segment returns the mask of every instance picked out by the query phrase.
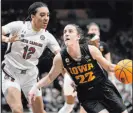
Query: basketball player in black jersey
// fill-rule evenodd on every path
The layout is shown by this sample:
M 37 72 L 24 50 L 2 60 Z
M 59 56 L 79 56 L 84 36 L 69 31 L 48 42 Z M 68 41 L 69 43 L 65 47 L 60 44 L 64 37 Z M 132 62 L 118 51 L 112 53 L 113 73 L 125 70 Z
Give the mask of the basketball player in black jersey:
M 102 54 L 108 61 L 112 62 L 111 59 L 111 54 L 109 48 L 109 46 L 107 45 L 108 44 L 100 40 L 100 29 L 98 25 L 99 24 L 94 23 L 96 22 L 91 22 L 91 23 L 87 25 L 87 35 L 84 39 L 83 41 L 82 39 L 82 43 L 87 43 L 95 46 L 100 50 Z M 115 78 L 114 73 L 110 72 L 106 72 L 105 70 L 105 73 L 109 78 L 114 85 L 116 86 Z M 81 106 L 80 113 L 86 113 L 82 108 Z
M 53 64 L 51 69 L 47 76 L 46 76 L 40 80 L 37 84 L 33 86 L 29 93 L 29 104 L 33 104 L 31 100 L 35 100 L 36 96 L 35 96 L 37 89 L 50 84 L 62 71 L 64 69 L 67 71 L 75 83 L 75 86 L 77 91 L 77 95 L 80 103 L 87 112 L 88 113 L 128 113 L 121 97 L 118 91 L 105 75 L 103 72 L 103 68 L 108 71 L 113 72 L 114 72 L 115 64 L 110 63 L 110 62 L 103 57 L 102 54 L 97 47 L 90 45 L 87 44 L 79 45 L 80 35 L 77 29 L 79 28 L 79 27 L 73 24 L 68 24 L 64 29 L 63 35 L 66 48 L 64 49 L 54 57 Z

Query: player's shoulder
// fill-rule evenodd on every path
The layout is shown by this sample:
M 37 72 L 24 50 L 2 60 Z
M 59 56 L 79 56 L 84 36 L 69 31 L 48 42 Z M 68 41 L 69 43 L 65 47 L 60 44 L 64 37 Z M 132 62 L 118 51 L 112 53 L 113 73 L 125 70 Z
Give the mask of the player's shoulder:
M 24 25 L 24 22 L 22 21 L 12 21 L 14 22 L 9 22 L 20 26 Z
M 7 33 L 11 34 L 9 33 L 19 32 L 22 28 L 24 24 L 23 21 L 13 21 L 11 22 L 10 22 L 7 24 L 3 26 L 2 25 L 2 29 L 5 33 L 9 34 Z
M 91 49 L 96 48 L 98 48 L 96 46 L 92 45 L 90 45 L 89 43 L 88 48 L 93 48 Z
M 48 30 L 44 30 L 44 34 L 45 33 L 50 36 L 53 37 L 54 37 L 52 33 L 51 34 Z
M 48 32 L 50 31 L 44 29 L 43 32 L 43 33 L 46 37 L 47 38 L 50 40 L 55 39 L 55 38 L 52 33 Z
M 93 45 L 88 45 L 88 50 L 89 48 L 90 53 L 95 52 L 99 49 L 95 46 Z
M 92 45 L 88 45 L 89 50 L 91 55 L 93 59 L 95 59 L 101 55 L 101 52 L 100 51 L 96 46 Z
M 23 25 L 23 21 L 14 21 L 10 22 L 9 23 L 5 25 L 3 25 L 9 27 L 13 26 L 18 27 L 16 26 L 21 27 Z

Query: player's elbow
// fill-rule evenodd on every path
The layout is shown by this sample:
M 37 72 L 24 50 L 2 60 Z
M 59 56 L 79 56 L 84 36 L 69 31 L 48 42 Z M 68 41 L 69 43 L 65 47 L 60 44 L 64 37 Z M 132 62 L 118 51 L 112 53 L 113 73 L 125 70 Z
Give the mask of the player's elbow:
M 49 75 L 47 79 L 50 84 L 51 82 L 52 84 L 53 80 Z
M 48 79 L 51 84 L 56 78 L 56 76 L 52 74 L 49 74 L 48 78 L 49 77 Z

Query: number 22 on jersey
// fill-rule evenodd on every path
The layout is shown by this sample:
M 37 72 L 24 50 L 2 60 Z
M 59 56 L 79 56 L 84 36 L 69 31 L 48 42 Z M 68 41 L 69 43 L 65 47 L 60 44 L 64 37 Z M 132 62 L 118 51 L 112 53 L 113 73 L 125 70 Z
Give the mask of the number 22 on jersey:
M 79 83 L 82 83 L 80 84 L 92 81 L 95 79 L 95 75 L 94 77 L 92 70 L 91 72 L 88 72 L 83 75 L 78 75 L 74 77 L 78 80 L 80 80 Z

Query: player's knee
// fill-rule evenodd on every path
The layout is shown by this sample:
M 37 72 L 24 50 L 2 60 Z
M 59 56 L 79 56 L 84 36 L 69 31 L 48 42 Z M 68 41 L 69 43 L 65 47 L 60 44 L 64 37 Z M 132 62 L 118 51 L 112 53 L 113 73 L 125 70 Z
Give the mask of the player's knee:
M 23 109 L 22 105 L 15 105 L 11 107 L 13 113 L 23 113 Z

